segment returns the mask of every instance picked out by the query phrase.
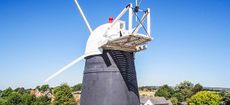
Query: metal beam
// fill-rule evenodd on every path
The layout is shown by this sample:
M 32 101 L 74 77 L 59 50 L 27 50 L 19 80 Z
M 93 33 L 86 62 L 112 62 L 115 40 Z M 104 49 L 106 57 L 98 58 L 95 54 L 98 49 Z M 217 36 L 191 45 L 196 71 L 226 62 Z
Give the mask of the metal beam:
M 151 35 L 151 20 L 150 16 L 151 18 L 150 9 L 149 7 L 147 10 L 148 11 L 147 20 L 147 31 L 148 35 Z
M 133 16 L 132 4 L 130 4 L 129 13 L 129 22 L 128 29 L 131 34 L 132 32 L 132 23 L 133 19 L 131 18 L 133 18 L 132 14 Z
M 125 14 L 128 9 L 129 11 L 129 9 L 131 5 L 130 3 L 129 5 L 125 6 L 127 7 L 122 10 L 122 11 L 115 19 L 112 23 L 110 27 L 108 28 L 112 28 L 115 23 Z

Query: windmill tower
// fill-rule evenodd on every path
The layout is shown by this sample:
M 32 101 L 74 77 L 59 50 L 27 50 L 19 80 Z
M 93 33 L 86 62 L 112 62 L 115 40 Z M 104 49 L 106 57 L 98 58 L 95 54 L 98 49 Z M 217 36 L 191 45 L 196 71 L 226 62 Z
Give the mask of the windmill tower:
M 83 105 L 140 105 L 137 81 L 134 60 L 134 53 L 141 51 L 147 48 L 145 44 L 153 39 L 150 35 L 150 10 L 149 8 L 144 11 L 140 10 L 136 0 L 136 6 L 134 7 L 129 3 L 113 21 L 112 17 L 109 18 L 109 22 L 99 26 L 96 29 L 92 30 L 77 0 L 74 0 L 90 32 L 85 51 L 85 54 L 81 56 L 69 64 L 65 66 L 57 72 L 49 77 L 46 81 L 48 81 L 76 63 L 85 58 L 85 67 L 83 79 L 83 87 L 82 91 L 80 104 Z M 121 17 L 128 11 L 128 28 L 126 28 L 126 22 L 121 20 Z M 136 15 L 136 19 L 137 25 L 133 28 L 133 15 Z M 142 18 L 138 18 L 137 15 L 138 12 L 143 12 Z M 140 28 L 144 28 L 146 34 L 139 33 Z M 142 24 L 146 21 L 146 25 Z M 147 26 L 147 28 L 144 27 Z

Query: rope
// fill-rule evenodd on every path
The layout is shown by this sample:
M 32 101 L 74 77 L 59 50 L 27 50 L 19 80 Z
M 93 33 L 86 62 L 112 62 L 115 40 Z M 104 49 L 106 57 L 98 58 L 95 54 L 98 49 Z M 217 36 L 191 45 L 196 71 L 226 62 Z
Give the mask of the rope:
M 139 22 L 142 26 L 144 30 L 146 33 L 146 34 L 150 35 L 149 34 L 147 31 L 147 30 L 143 24 L 142 24 L 140 19 L 137 14 L 134 13 L 137 18 Z M 133 32 L 137 29 L 136 27 L 135 30 Z M 139 24 L 136 26 L 137 27 Z

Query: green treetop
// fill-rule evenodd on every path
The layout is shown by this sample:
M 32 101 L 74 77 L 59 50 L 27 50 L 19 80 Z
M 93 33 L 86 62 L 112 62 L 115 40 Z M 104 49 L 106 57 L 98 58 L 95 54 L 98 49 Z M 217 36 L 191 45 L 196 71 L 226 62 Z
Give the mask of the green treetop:
M 167 99 L 171 98 L 171 96 L 172 96 L 174 92 L 173 88 L 171 88 L 171 87 L 167 85 L 164 85 L 158 89 L 155 94 L 155 96 L 164 97 Z
M 222 99 L 222 97 L 218 94 L 215 92 L 205 91 L 201 91 L 197 93 L 191 97 L 192 98 L 188 100 L 189 105 L 220 105 L 220 103 Z
M 55 88 L 54 89 L 53 93 L 54 97 L 53 105 L 75 105 L 77 104 L 72 94 L 72 91 L 70 87 L 66 84 L 62 84 L 62 85 Z

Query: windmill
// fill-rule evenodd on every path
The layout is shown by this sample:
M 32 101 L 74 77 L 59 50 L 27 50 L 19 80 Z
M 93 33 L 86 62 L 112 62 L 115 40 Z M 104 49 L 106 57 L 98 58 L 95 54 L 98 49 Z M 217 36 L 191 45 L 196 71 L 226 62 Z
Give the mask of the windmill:
M 46 82 L 53 78 L 59 74 L 73 65 L 79 62 L 80 60 L 85 59 L 85 68 L 83 78 L 83 87 L 80 101 L 81 105 L 140 105 L 137 81 L 134 60 L 134 55 L 135 53 L 146 49 L 146 43 L 152 40 L 152 37 L 150 35 L 150 10 L 149 8 L 144 11 L 139 9 L 139 5 L 137 5 L 137 0 L 136 1 L 136 5 L 134 8 L 131 3 L 127 5 L 115 19 L 111 17 L 109 18 L 109 22 L 99 26 L 93 30 L 92 29 L 83 12 L 77 0 L 75 0 L 78 9 L 90 33 L 84 54 L 72 62 L 65 66 L 45 80 Z M 128 28 L 126 28 L 126 22 L 120 19 L 128 11 Z M 137 25 L 133 28 L 133 20 L 134 14 L 138 20 Z M 145 28 L 146 35 L 139 32 L 140 28 Z M 138 18 L 137 13 L 139 12 L 143 12 L 142 18 Z M 144 21 L 146 21 L 146 25 L 145 26 Z M 147 28 L 144 27 L 147 26 Z

